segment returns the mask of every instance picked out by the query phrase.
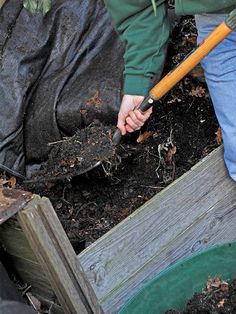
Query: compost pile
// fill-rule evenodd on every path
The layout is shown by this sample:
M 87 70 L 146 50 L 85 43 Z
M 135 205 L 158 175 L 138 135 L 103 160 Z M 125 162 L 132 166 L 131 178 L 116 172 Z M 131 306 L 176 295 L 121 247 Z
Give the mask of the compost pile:
M 226 314 L 231 314 L 236 313 L 236 278 L 232 283 L 228 284 L 227 282 L 223 281 L 222 282 L 219 278 L 215 278 L 208 281 L 206 287 L 204 291 L 200 293 L 195 293 L 193 297 L 188 301 L 185 311 L 168 310 L 165 314 Z
M 141 131 L 126 137 L 125 142 L 121 144 L 122 153 L 120 164 L 115 167 L 109 168 L 101 166 L 87 173 L 69 180 L 53 181 L 25 184 L 22 188 L 49 197 L 70 240 L 77 253 L 85 248 L 112 228 L 149 199 L 188 170 L 211 151 L 220 144 L 221 140 L 217 122 L 207 88 L 199 68 L 185 78 L 171 91 L 165 96 L 155 108 L 151 118 Z M 196 44 L 196 32 L 194 21 L 190 16 L 181 20 L 174 28 L 171 40 L 164 74 L 174 67 Z M 85 158 L 81 153 L 73 155 L 67 153 L 67 148 L 57 149 L 55 144 L 54 150 L 60 155 L 60 160 L 70 160 L 69 164 L 72 172 L 76 169 L 78 158 Z M 51 177 L 59 172 L 57 155 L 51 155 L 49 163 L 54 165 L 54 172 L 49 171 Z M 104 156 L 109 155 L 106 145 L 101 145 L 100 140 L 97 136 L 99 149 L 105 149 Z M 107 144 L 110 144 L 111 136 L 108 126 L 105 130 Z M 104 138 L 101 124 L 96 134 Z M 81 149 L 80 143 L 76 143 L 77 148 Z M 111 156 L 118 154 L 111 151 Z M 64 157 L 60 154 L 64 151 Z

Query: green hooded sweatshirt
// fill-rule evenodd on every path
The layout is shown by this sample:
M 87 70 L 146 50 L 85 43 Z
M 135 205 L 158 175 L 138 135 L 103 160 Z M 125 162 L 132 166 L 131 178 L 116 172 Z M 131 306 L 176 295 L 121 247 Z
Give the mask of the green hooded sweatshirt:
M 155 16 L 151 0 L 105 0 L 105 4 L 112 17 L 115 26 L 118 32 L 125 43 L 126 49 L 124 56 L 125 65 L 124 74 L 124 94 L 139 95 L 147 95 L 150 88 L 151 80 L 156 74 L 160 78 L 164 62 L 166 46 L 170 32 L 167 9 L 167 1 L 163 0 L 157 0 L 156 3 L 157 8 Z M 236 7 L 236 0 L 175 0 L 175 10 L 178 15 L 183 15 L 205 13 L 225 12 L 225 9 L 229 11 Z

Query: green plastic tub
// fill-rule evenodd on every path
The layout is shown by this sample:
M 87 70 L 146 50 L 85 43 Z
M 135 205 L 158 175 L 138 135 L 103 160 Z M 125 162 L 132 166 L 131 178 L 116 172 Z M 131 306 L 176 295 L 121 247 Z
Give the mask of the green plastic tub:
M 186 303 L 193 295 L 197 291 L 202 291 L 206 283 L 209 278 L 219 277 L 224 280 L 230 281 L 236 277 L 236 242 L 232 242 L 225 244 L 215 246 L 194 255 L 175 264 L 149 282 L 119 311 L 119 314 L 162 314 L 169 309 L 184 310 Z

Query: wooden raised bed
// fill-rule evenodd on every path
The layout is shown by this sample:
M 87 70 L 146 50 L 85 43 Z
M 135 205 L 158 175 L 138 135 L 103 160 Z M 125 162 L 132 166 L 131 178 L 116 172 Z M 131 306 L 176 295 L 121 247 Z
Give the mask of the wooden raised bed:
M 32 292 L 41 299 L 56 302 L 52 313 L 92 313 L 116 313 L 121 306 L 151 278 L 178 260 L 195 252 L 218 243 L 228 242 L 236 239 L 236 184 L 229 178 L 223 162 L 223 150 L 221 146 L 200 162 L 184 175 L 143 205 L 122 222 L 80 254 L 76 256 L 62 227 L 48 199 L 34 195 L 22 207 L 16 216 L 1 225 L 0 230 L 0 238 L 3 246 L 10 257 L 14 269 L 22 278 L 32 286 Z

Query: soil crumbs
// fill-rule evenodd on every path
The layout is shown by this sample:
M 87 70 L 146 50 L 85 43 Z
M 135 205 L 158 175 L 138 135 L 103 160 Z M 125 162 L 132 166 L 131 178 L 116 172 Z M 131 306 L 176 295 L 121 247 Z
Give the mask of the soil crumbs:
M 119 153 L 105 149 L 105 154 L 100 158 L 105 157 L 105 162 L 99 167 L 87 173 L 74 178 L 70 180 L 52 181 L 27 184 L 23 188 L 44 196 L 49 197 L 70 240 L 76 252 L 78 253 L 112 228 L 170 183 L 187 171 L 202 158 L 220 144 L 220 137 L 215 137 L 218 125 L 204 79 L 195 71 L 185 78 L 160 101 L 158 106 L 154 108 L 152 116 L 141 131 L 126 137 L 126 141 L 119 146 Z M 181 20 L 175 28 L 171 39 L 165 70 L 165 74 L 182 60 L 194 46 L 196 41 L 196 31 L 193 18 L 189 17 Z M 112 128 L 107 126 L 103 131 L 100 124 L 96 134 L 105 134 L 105 145 L 97 145 L 101 147 L 110 147 Z M 69 167 L 71 172 L 68 177 L 72 176 L 74 170 L 78 170 L 78 164 L 84 156 L 80 155 L 69 155 Z M 55 149 L 55 154 L 50 157 L 52 163 L 60 164 L 56 158 L 60 155 L 60 150 Z M 109 163 L 109 157 L 115 158 L 116 162 Z M 81 143 L 72 143 L 82 150 Z M 63 168 L 65 164 L 65 157 L 59 166 Z M 117 155 L 121 157 L 121 163 L 117 162 Z M 64 153 L 68 154 L 66 148 Z
M 232 314 L 236 313 L 236 279 L 229 283 L 222 281 L 218 278 L 213 278 L 215 279 L 210 279 L 207 283 L 206 288 L 203 292 L 195 293 L 193 297 L 188 301 L 186 308 L 183 312 L 174 310 L 168 310 L 165 314 Z
M 92 124 L 85 128 L 77 131 L 75 135 L 57 142 L 49 143 L 49 146 L 52 146 L 47 162 L 42 164 L 41 168 L 31 179 L 32 182 L 38 182 L 53 181 L 61 179 L 69 179 L 75 176 L 86 172 L 90 170 L 100 162 L 116 165 L 115 147 L 112 142 L 112 128 L 102 125 L 99 121 L 95 120 Z

